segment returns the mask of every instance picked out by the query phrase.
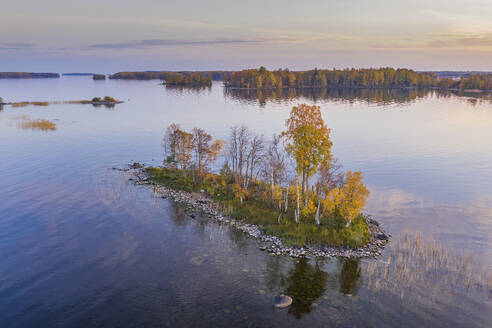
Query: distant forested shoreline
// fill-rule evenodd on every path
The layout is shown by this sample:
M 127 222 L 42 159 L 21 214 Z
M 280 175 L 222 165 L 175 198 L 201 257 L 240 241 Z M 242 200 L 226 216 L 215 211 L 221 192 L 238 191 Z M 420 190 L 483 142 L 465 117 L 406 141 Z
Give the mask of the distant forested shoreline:
M 229 88 L 242 89 L 271 89 L 294 88 L 374 88 L 374 89 L 427 87 L 444 89 L 467 90 L 492 90 L 492 74 L 473 74 L 456 78 L 439 77 L 436 72 L 418 72 L 408 69 L 381 68 L 373 69 L 349 69 L 337 70 L 316 69 L 305 71 L 289 71 L 288 69 L 271 71 L 261 67 L 257 69 L 249 69 L 233 72 L 224 79 L 224 85 Z
M 41 73 L 21 72 L 0 72 L 0 79 L 10 79 L 31 78 L 59 78 L 61 74 L 55 73 Z
M 303 71 L 291 71 L 287 69 L 269 70 L 261 66 L 259 69 L 247 69 L 239 71 L 179 71 L 175 72 L 167 71 L 121 72 L 109 76 L 110 79 L 148 80 L 155 79 L 162 80 L 165 84 L 180 86 L 203 86 L 210 85 L 211 81 L 223 81 L 226 88 L 241 89 L 284 89 L 291 88 L 295 89 L 326 88 L 349 88 L 353 89 L 362 88 L 382 89 L 397 88 L 437 88 L 449 90 L 471 90 L 492 91 L 492 74 L 484 72 L 459 72 L 454 76 L 449 72 L 419 72 L 409 69 L 402 68 L 396 69 L 392 68 L 346 69 L 315 69 Z
M 358 89 L 425 88 L 437 88 L 445 90 L 468 91 L 492 91 L 492 73 L 486 72 L 420 72 L 403 68 L 394 69 L 389 67 L 381 68 L 355 69 L 316 69 L 301 71 L 291 71 L 287 69 L 267 70 L 264 66 L 257 69 L 247 69 L 239 71 L 167 71 L 119 72 L 109 76 L 110 79 L 138 80 L 162 80 L 164 85 L 190 87 L 199 87 L 210 86 L 213 81 L 223 81 L 225 87 L 231 89 L 263 90 L 274 89 L 306 89 L 335 88 Z M 0 72 L 0 79 L 29 78 L 59 78 L 60 74 L 54 73 L 5 72 Z

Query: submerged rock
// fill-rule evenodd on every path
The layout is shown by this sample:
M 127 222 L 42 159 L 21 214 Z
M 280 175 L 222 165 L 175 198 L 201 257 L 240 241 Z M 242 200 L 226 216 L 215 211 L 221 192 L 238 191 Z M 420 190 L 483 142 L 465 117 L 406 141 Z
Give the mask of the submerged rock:
M 195 257 L 191 259 L 190 260 L 191 263 L 195 265 L 199 265 L 203 263 L 204 259 L 204 258 L 200 256 L 196 256 L 198 257 Z
M 281 294 L 282 295 L 276 296 L 274 297 L 273 301 L 273 305 L 277 308 L 283 308 L 287 307 L 291 305 L 293 300 L 292 299 L 290 296 L 285 295 Z

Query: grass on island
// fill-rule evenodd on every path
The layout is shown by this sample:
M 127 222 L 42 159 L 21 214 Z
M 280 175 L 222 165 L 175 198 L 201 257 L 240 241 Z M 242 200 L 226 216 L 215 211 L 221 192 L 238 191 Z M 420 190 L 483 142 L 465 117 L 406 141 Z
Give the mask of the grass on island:
M 260 181 L 253 182 L 249 189 L 249 195 L 242 201 L 236 197 L 233 189 L 234 185 L 225 175 L 207 173 L 203 179 L 193 178 L 193 172 L 176 169 L 151 167 L 146 169 L 150 180 L 172 189 L 190 192 L 204 189 L 219 206 L 223 213 L 247 223 L 255 224 L 262 228 L 265 233 L 280 237 L 286 245 L 293 246 L 316 245 L 358 247 L 362 247 L 370 241 L 369 229 L 365 219 L 362 214 L 358 215 L 346 229 L 343 218 L 324 216 L 319 226 L 315 224 L 314 217 L 301 217 L 299 224 L 295 223 L 294 214 L 295 201 L 289 199 L 290 207 L 285 214 L 282 210 L 279 224 L 279 217 L 280 211 L 278 205 L 264 199 L 265 193 L 269 191 L 270 186 Z

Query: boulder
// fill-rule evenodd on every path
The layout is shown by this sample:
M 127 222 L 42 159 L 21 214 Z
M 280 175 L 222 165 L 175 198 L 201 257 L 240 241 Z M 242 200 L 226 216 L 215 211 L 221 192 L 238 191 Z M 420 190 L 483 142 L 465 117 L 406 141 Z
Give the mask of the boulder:
M 293 300 L 292 299 L 290 296 L 285 295 L 281 294 L 282 295 L 276 296 L 274 297 L 273 302 L 274 307 L 279 308 L 283 308 L 287 307 L 291 305 Z

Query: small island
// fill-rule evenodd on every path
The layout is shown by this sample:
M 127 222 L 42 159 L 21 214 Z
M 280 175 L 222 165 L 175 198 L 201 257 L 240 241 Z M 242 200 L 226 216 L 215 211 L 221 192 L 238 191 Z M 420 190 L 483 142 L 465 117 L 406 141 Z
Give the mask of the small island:
M 102 74 L 94 74 L 92 76 L 94 81 L 95 80 L 104 80 L 106 79 L 106 75 Z
M 167 78 L 173 75 L 179 75 L 185 77 L 191 75 L 199 75 L 208 79 L 216 81 L 222 81 L 231 74 L 231 71 L 144 71 L 142 72 L 130 71 L 128 72 L 119 72 L 109 76 L 109 79 L 141 80 L 167 80 Z
M 319 256 L 377 256 L 388 240 L 388 236 L 384 233 L 377 222 L 362 213 L 369 191 L 363 182 L 361 172 L 341 172 L 341 166 L 331 153 L 330 129 L 324 124 L 319 107 L 302 104 L 293 108 L 286 124 L 286 130 L 268 141 L 243 126 L 231 127 L 229 141 L 212 140 L 212 136 L 198 127 L 189 132 L 182 130 L 178 124 L 172 124 L 167 128 L 164 139 L 165 160 L 162 167 L 143 168 L 141 164 L 133 164 L 139 184 L 154 184 L 154 189 L 166 197 L 185 204 L 187 208 L 203 212 L 223 223 L 228 223 L 243 231 L 268 243 L 263 249 L 276 255 L 285 254 L 296 257 L 308 254 Z M 225 161 L 219 173 L 213 172 L 212 168 L 219 155 L 225 155 Z M 289 166 L 289 158 L 294 164 Z
M 64 104 L 90 104 L 96 106 L 103 105 L 107 107 L 114 107 L 114 105 L 123 103 L 123 101 L 114 98 L 109 96 L 106 96 L 102 98 L 98 97 L 95 97 L 90 100 L 79 100 L 57 101 L 51 101 L 53 102 L 45 101 L 31 101 L 9 102 L 4 103 L 1 97 L 0 100 L 0 105 L 9 105 L 13 107 L 25 107 L 29 105 L 36 106 L 44 106 Z
M 123 103 L 123 101 L 115 99 L 115 98 L 108 96 L 102 97 L 104 98 L 96 97 L 93 98 L 89 101 L 81 101 L 80 103 L 84 104 L 101 105 L 111 105 Z

